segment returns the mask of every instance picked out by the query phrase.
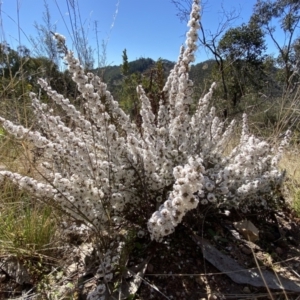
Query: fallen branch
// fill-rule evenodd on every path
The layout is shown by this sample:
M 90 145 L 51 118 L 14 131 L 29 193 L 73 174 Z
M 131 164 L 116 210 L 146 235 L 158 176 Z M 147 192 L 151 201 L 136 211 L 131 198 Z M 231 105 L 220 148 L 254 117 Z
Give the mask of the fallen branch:
M 273 273 L 267 270 L 258 270 L 258 268 L 246 269 L 239 265 L 235 260 L 228 256 L 222 253 L 213 246 L 205 239 L 198 236 L 192 233 L 192 239 L 200 246 L 201 246 L 204 258 L 209 262 L 215 267 L 229 277 L 233 282 L 240 284 L 246 284 L 251 285 L 257 287 L 264 287 L 267 285 L 269 289 L 289 291 L 294 292 L 300 292 L 300 282 L 295 281 Z

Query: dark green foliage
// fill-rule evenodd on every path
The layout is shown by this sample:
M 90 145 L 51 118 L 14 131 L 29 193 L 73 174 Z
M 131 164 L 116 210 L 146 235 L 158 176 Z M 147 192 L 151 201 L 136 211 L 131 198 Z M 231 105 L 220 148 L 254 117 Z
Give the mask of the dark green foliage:
M 156 114 L 160 100 L 163 96 L 162 92 L 165 82 L 165 77 L 169 72 L 173 64 L 173 63 L 160 59 L 155 63 L 151 58 L 142 58 L 128 63 L 128 58 L 126 48 L 122 54 L 123 63 L 119 69 L 120 75 L 116 72 L 113 77 L 109 80 L 109 86 L 110 90 L 115 90 L 115 98 L 119 101 L 120 105 L 130 116 L 132 120 L 139 124 L 140 114 L 139 116 L 140 106 L 140 102 L 137 95 L 136 88 L 138 85 L 142 85 L 151 103 L 153 111 Z M 105 69 L 104 78 L 108 75 Z
M 121 67 L 122 68 L 121 72 L 123 76 L 127 76 L 129 73 L 129 65 L 128 61 L 127 52 L 125 48 L 123 51 L 122 60 L 123 58 L 123 63 Z
M 228 97 L 230 100 L 233 107 L 235 107 L 244 95 L 248 93 L 261 91 L 264 86 L 264 78 L 265 76 L 263 67 L 264 55 L 263 56 L 266 47 L 263 33 L 260 28 L 253 24 L 244 25 L 244 24 L 238 27 L 232 28 L 227 31 L 219 42 L 218 46 L 219 52 L 223 57 L 225 61 L 225 76 L 228 93 Z
M 263 54 L 266 49 L 264 35 L 261 29 L 254 23 L 248 24 L 243 24 L 237 27 L 229 29 L 224 35 L 220 41 L 218 47 L 224 57 L 232 61 L 237 60 L 241 60 L 255 64 L 261 64 L 264 58 Z
M 126 49 L 124 48 L 122 56 L 123 62 L 120 66 L 108 66 L 95 71 L 93 72 L 103 74 L 102 76 L 105 83 L 107 83 L 109 89 L 125 111 L 130 115 L 132 119 L 139 123 L 139 118 L 140 102 L 137 96 L 136 88 L 138 85 L 142 85 L 146 92 L 151 102 L 153 111 L 157 111 L 159 101 L 163 96 L 161 92 L 165 83 L 165 79 L 174 65 L 174 63 L 164 59 L 160 59 L 156 62 L 149 58 L 140 58 L 134 61 L 129 62 Z
M 217 65 L 215 60 L 211 59 L 191 66 L 190 73 L 189 71 L 190 78 L 194 83 L 194 88 L 196 95 L 197 99 L 198 98 L 205 93 L 206 93 L 212 82 L 212 72 L 213 70 L 216 66 Z
M 300 17 L 300 2 L 293 0 L 258 0 L 254 7 L 254 12 L 251 18 L 251 21 L 264 29 L 265 34 L 269 35 L 275 46 L 279 52 L 279 56 L 277 61 L 282 70 L 282 80 L 286 89 L 292 89 L 296 78 L 292 78 L 294 82 L 290 81 L 294 74 L 293 69 L 295 65 L 295 61 L 293 60 L 295 49 L 293 46 L 295 41 L 295 36 L 299 27 Z M 283 44 L 277 37 L 277 32 L 275 36 L 275 31 L 281 30 L 285 37 Z M 281 25 L 276 28 L 274 24 L 276 21 Z

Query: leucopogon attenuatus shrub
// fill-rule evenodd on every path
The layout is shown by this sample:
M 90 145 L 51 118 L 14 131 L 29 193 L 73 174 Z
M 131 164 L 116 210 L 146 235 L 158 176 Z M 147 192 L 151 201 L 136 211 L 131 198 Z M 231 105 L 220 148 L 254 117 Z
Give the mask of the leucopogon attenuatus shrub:
M 67 47 L 63 35 L 55 34 L 59 51 L 62 53 L 84 102 L 84 112 L 80 111 L 66 98 L 50 87 L 45 79 L 39 79 L 38 82 L 43 92 L 62 109 L 69 120 L 68 124 L 46 104 L 41 102 L 36 93 L 30 93 L 38 130 L 33 130 L 0 118 L 3 128 L 18 139 L 26 139 L 36 147 L 43 149 L 43 159 L 38 169 L 38 177 L 32 178 L 5 170 L 0 170 L 0 177 L 8 179 L 40 198 L 53 200 L 69 215 L 99 230 L 116 225 L 126 225 L 136 222 L 147 227 L 152 239 L 159 241 L 165 236 L 171 234 L 187 212 L 197 207 L 200 201 L 202 206 L 210 203 L 219 207 L 245 209 L 252 205 L 266 206 L 276 195 L 276 190 L 282 183 L 284 175 L 277 167 L 284 145 L 288 143 L 289 133 L 286 134 L 279 147 L 275 148 L 265 141 L 255 137 L 248 132 L 247 115 L 243 115 L 243 128 L 238 145 L 227 156 L 224 151 L 232 137 L 235 122 L 233 121 L 227 126 L 216 114 L 215 108 L 210 106 L 210 102 L 215 84 L 212 85 L 208 93 L 199 100 L 196 110 L 192 113 L 190 109 L 193 99 L 193 83 L 189 78 L 189 66 L 195 59 L 199 25 L 200 0 L 194 0 L 188 24 L 189 28 L 186 37 L 186 46 L 181 48 L 179 57 L 166 82 L 162 94 L 157 115 L 151 110 L 151 103 L 142 86 L 136 87 L 141 103 L 141 125 L 131 122 L 130 118 L 120 107 L 99 77 L 92 73 L 86 73 L 79 61 Z

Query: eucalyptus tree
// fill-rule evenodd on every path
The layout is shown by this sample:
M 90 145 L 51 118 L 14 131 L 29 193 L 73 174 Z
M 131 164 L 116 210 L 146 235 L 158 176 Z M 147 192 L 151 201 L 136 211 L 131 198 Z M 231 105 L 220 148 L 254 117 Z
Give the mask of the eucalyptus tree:
M 250 23 L 228 29 L 219 42 L 218 47 L 218 51 L 226 63 L 226 68 L 225 73 L 228 90 L 228 94 L 232 102 L 232 106 L 236 106 L 239 101 L 246 93 L 257 92 L 263 88 L 263 78 L 265 77 L 264 64 L 266 45 L 263 32 L 258 26 L 253 23 Z
M 293 0 L 258 0 L 254 7 L 254 11 L 250 21 L 261 27 L 264 31 L 272 40 L 279 53 L 278 61 L 284 72 L 284 76 L 283 80 L 286 88 L 291 88 L 291 80 L 293 73 L 293 45 L 300 32 L 299 30 L 300 14 L 300 2 Z M 280 30 L 284 37 L 283 41 L 280 40 Z M 279 22 L 279 26 L 275 26 L 273 25 Z

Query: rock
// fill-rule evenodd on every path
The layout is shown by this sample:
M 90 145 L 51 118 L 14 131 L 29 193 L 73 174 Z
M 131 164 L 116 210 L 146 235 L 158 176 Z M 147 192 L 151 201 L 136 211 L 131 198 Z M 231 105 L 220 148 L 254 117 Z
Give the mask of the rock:
M 233 223 L 236 229 L 244 236 L 246 240 L 248 240 L 252 242 L 259 240 L 259 231 L 254 225 L 251 221 L 247 220 L 243 220 L 243 221 Z
M 15 279 L 17 283 L 21 285 L 23 284 L 27 284 L 31 283 L 29 274 L 26 268 L 21 264 L 17 258 L 13 257 L 9 257 L 1 261 L 1 269 L 11 277 Z

